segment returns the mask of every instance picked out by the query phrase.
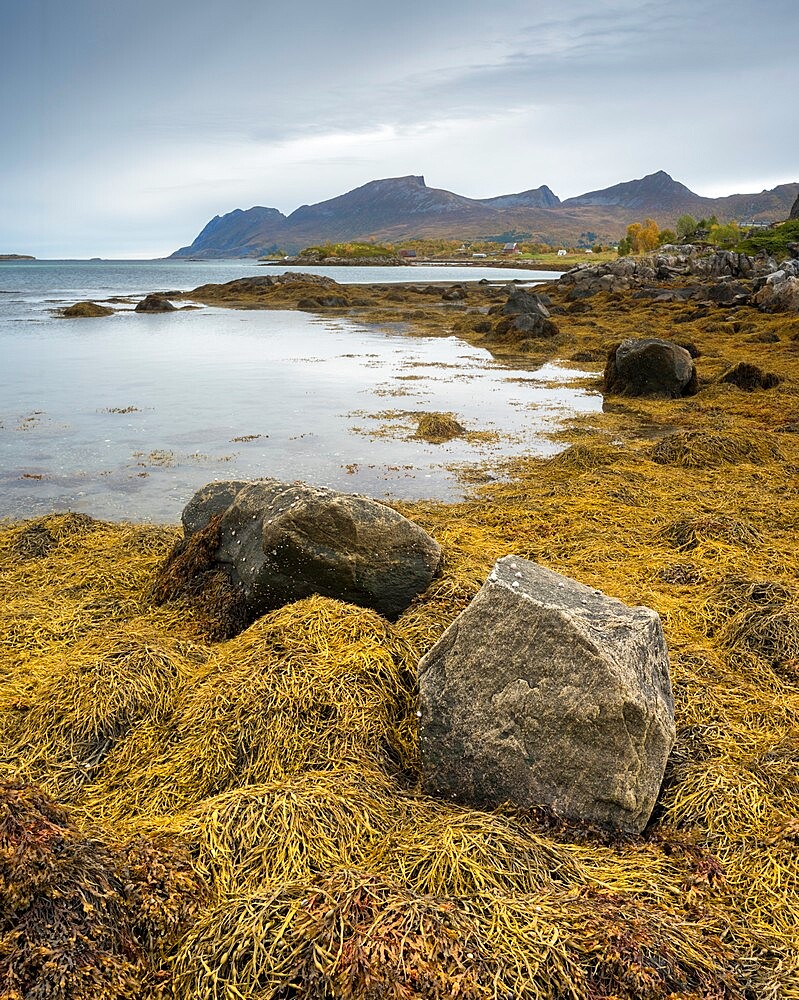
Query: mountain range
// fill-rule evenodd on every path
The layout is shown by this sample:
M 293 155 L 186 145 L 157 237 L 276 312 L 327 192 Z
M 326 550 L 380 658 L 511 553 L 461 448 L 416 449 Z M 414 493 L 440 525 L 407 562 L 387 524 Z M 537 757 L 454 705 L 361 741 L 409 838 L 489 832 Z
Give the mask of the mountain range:
M 720 221 L 773 222 L 786 218 L 799 192 L 799 182 L 784 184 L 767 191 L 713 199 L 700 196 L 663 171 L 561 201 L 546 184 L 522 192 L 475 200 L 443 189 L 427 187 L 423 175 L 375 180 L 335 198 L 298 208 L 287 216 L 274 208 L 260 207 L 236 210 L 210 220 L 191 244 L 172 253 L 171 258 L 257 257 L 279 249 L 292 253 L 323 242 L 358 241 L 394 242 L 416 238 L 487 239 L 510 234 L 550 244 L 575 243 L 586 232 L 601 242 L 620 239 L 629 223 L 651 217 L 662 227 L 674 224 L 679 215 L 688 213 L 698 218 L 716 215 Z

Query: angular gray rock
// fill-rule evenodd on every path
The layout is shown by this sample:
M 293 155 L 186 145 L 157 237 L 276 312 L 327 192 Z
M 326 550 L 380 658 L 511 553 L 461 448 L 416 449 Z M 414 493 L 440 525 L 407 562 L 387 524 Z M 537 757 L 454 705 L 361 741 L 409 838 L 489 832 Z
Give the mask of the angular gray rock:
M 696 370 L 690 354 L 687 350 L 672 342 L 655 338 L 627 339 L 609 351 L 604 374 L 604 391 L 613 394 L 631 396 L 649 396 L 661 398 L 678 398 L 695 394 L 697 390 Z
M 441 548 L 422 528 L 389 507 L 374 500 L 297 483 L 288 484 L 271 478 L 246 483 L 238 481 L 211 484 L 197 492 L 182 513 L 186 537 L 196 534 L 216 518 L 214 568 L 225 570 L 246 608 L 246 618 L 252 620 L 267 611 L 315 593 L 368 607 L 392 619 L 399 616 L 416 596 L 427 588 L 441 564 Z
M 753 301 L 761 311 L 770 312 L 799 312 L 799 260 L 790 259 L 781 263 L 780 269 L 769 275 L 761 287 L 753 297 Z
M 799 219 L 799 195 L 798 195 L 791 209 L 789 216 L 790 219 Z
M 421 756 L 426 792 L 486 810 L 508 801 L 523 807 L 545 806 L 559 816 L 631 832 L 641 832 L 652 813 L 675 734 L 667 648 L 657 613 L 645 607 L 632 607 L 520 557 L 508 556 L 498 561 L 481 591 L 419 664 Z

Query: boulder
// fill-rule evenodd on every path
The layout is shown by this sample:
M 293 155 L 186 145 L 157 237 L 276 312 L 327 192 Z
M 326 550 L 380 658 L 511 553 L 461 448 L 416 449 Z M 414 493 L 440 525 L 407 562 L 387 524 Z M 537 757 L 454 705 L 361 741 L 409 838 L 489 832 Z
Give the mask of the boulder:
M 793 276 L 791 265 L 794 261 L 783 262 L 779 270 L 770 275 L 762 286 L 753 297 L 753 301 L 763 312 L 799 312 L 799 276 Z
M 176 310 L 176 307 L 164 297 L 154 294 L 149 294 L 136 305 L 135 311 L 143 313 L 162 313 Z
M 609 350 L 604 375 L 604 391 L 611 394 L 631 396 L 648 396 L 660 398 L 678 398 L 695 394 L 697 390 L 696 370 L 689 351 L 675 343 L 655 338 L 627 339 Z
M 523 807 L 543 806 L 561 817 L 630 832 L 642 831 L 653 810 L 675 734 L 667 649 L 658 615 L 647 607 L 632 607 L 520 557 L 500 558 L 478 595 L 419 664 L 420 708 L 420 740 L 424 786 L 428 793 L 487 810 L 508 802 Z
M 790 219 L 799 219 L 799 195 L 798 195 L 791 209 L 789 216 Z
M 514 342 L 527 339 L 546 339 L 556 336 L 559 332 L 556 324 L 552 321 L 550 312 L 540 297 L 530 291 L 520 288 L 512 288 L 506 303 L 498 309 L 500 317 L 494 328 L 494 339 Z
M 214 483 L 199 490 L 182 513 L 186 543 L 208 530 L 212 557 L 202 567 L 202 572 L 225 571 L 243 609 L 242 620 L 251 621 L 270 610 L 314 594 L 373 608 L 391 620 L 399 616 L 416 596 L 427 588 L 441 564 L 441 550 L 437 543 L 417 525 L 384 504 L 364 497 L 344 494 L 299 483 L 290 484 L 269 478 L 246 483 L 241 481 Z
M 737 280 L 727 278 L 719 280 L 708 287 L 706 295 L 707 300 L 719 306 L 728 307 L 746 305 L 749 301 L 751 289 Z

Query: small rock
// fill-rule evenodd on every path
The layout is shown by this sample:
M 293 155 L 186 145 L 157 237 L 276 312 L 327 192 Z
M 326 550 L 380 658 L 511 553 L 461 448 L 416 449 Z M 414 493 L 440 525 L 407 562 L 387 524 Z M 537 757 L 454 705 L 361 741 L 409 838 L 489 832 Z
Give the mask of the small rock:
M 721 376 L 719 382 L 734 385 L 743 390 L 749 392 L 774 388 L 781 382 L 777 374 L 764 371 L 754 364 L 741 362 L 731 368 Z
M 431 412 L 421 414 L 415 436 L 431 443 L 438 444 L 466 435 L 466 429 L 449 413 Z
M 64 318 L 93 318 L 111 315 L 115 312 L 112 308 L 100 305 L 91 301 L 81 301 L 66 308 L 61 312 Z
M 739 281 L 719 281 L 709 287 L 707 294 L 707 299 L 719 306 L 727 307 L 745 305 L 749 302 L 751 289 Z
M 551 315 L 546 305 L 536 294 L 525 289 L 511 287 L 507 301 L 498 311 L 502 318 L 495 324 L 494 333 L 495 340 L 515 342 L 527 339 L 548 339 L 557 335 L 559 331 L 557 326 L 551 319 Z
M 176 310 L 176 307 L 165 298 L 152 294 L 147 296 L 136 305 L 135 311 L 142 313 L 162 313 Z

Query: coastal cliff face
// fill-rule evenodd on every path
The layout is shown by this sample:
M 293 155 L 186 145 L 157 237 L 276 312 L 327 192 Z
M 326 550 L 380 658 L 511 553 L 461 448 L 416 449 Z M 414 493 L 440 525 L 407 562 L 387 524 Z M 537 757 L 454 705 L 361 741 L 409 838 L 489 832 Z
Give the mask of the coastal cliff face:
M 522 232 L 530 238 L 547 242 L 575 242 L 583 232 L 593 232 L 602 240 L 616 239 L 629 223 L 648 214 L 662 226 L 673 225 L 680 214 L 770 222 L 785 218 L 799 192 L 799 183 L 786 184 L 769 191 L 710 199 L 699 196 L 663 171 L 562 201 L 547 185 L 517 193 L 477 200 L 426 185 L 424 177 L 416 175 L 376 180 L 321 203 L 300 206 L 287 217 L 275 208 L 255 207 L 212 218 L 192 243 L 171 255 L 176 258 L 256 257 L 279 249 L 292 254 L 311 244 L 342 241 L 394 241 L 417 237 L 484 238 Z

